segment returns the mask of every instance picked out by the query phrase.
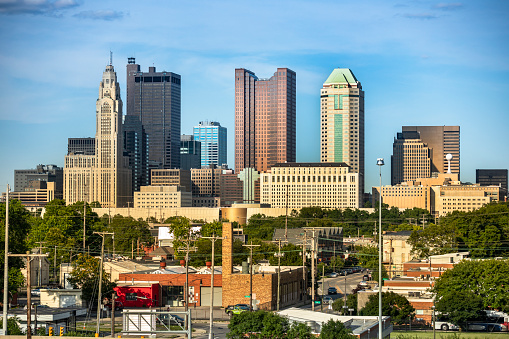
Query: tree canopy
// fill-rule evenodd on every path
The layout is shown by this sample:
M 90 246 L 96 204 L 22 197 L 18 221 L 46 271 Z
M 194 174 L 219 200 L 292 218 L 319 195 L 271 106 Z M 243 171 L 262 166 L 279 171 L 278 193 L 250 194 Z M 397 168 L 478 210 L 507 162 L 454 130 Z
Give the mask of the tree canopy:
M 413 318 L 415 315 L 415 310 L 408 300 L 403 296 L 395 293 L 391 291 L 382 293 L 382 314 L 385 316 L 390 316 L 393 323 L 400 324 L 405 323 L 409 317 Z M 379 313 L 379 295 L 377 294 L 370 295 L 367 303 L 360 311 L 360 315 L 365 316 L 377 316 Z
M 341 321 L 336 321 L 331 319 L 322 325 L 321 332 L 319 338 L 322 339 L 353 339 L 357 337 L 353 335 L 351 330 L 345 327 Z

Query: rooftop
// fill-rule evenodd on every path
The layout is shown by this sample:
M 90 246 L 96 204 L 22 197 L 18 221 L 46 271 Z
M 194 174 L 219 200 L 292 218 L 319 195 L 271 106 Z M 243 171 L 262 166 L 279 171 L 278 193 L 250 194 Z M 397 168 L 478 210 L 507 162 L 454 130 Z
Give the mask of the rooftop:
M 327 79 L 324 84 L 354 84 L 358 83 L 356 78 L 350 69 L 346 68 L 337 68 L 332 71 L 332 72 Z

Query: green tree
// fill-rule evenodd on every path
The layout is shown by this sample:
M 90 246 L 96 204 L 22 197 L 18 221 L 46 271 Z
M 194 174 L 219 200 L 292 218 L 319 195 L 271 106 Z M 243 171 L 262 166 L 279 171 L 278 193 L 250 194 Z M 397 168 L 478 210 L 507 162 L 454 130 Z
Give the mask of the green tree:
M 409 317 L 413 318 L 415 314 L 415 310 L 408 300 L 404 296 L 391 292 L 384 292 L 382 295 L 382 314 L 391 317 L 391 321 L 397 324 L 403 324 Z M 371 294 L 367 303 L 360 311 L 360 315 L 365 316 L 377 316 L 379 313 L 379 294 Z
M 24 286 L 25 280 L 25 279 L 20 269 L 15 267 L 9 267 L 8 290 L 11 295 L 17 292 L 20 287 Z
M 492 259 L 490 260 L 465 260 L 454 266 L 454 268 L 444 272 L 440 278 L 436 280 L 432 292 L 436 294 L 436 300 L 451 294 L 462 292 L 467 292 L 481 297 L 484 309 L 491 308 L 498 309 L 508 313 L 509 309 L 509 292 L 507 288 L 509 285 L 509 259 L 499 260 Z
M 312 335 L 311 331 L 311 328 L 307 325 L 303 323 L 297 322 L 293 322 L 290 327 L 290 328 L 287 333 L 287 338 L 290 339 L 309 339 L 316 338 Z
M 287 319 L 282 317 L 274 313 L 261 310 L 253 312 L 243 312 L 239 314 L 233 315 L 228 327 L 231 331 L 227 334 L 227 338 L 236 339 L 244 338 L 248 335 L 253 334 L 258 338 L 285 338 L 287 332 L 289 328 L 289 324 Z
M 339 299 L 337 299 L 333 302 L 332 307 L 334 311 L 341 312 L 342 315 L 348 315 L 351 313 L 347 310 L 349 309 L 353 309 L 352 315 L 356 315 L 357 313 L 357 300 L 358 294 L 356 293 L 354 294 L 350 294 L 347 296 L 347 300 L 346 305 L 348 309 L 343 308 L 344 304 L 344 300 L 343 298 Z
M 187 248 L 187 242 L 193 238 L 192 230 L 190 220 L 184 217 L 174 217 L 167 220 L 166 222 L 170 224 L 169 228 L 174 237 L 173 241 L 173 245 L 175 253 L 176 258 L 185 258 L 185 248 Z
M 203 224 L 202 227 L 201 231 L 201 235 L 204 237 L 218 236 L 222 236 L 222 223 L 219 221 L 214 221 L 212 222 Z
M 336 321 L 331 319 L 322 325 L 321 332 L 319 338 L 322 339 L 352 339 L 356 338 L 352 333 L 352 331 L 344 326 L 344 324 L 340 321 Z
M 87 301 L 93 305 L 98 302 L 96 293 L 99 280 L 99 273 L 100 259 L 84 254 L 79 254 L 77 258 L 73 263 L 73 269 L 68 280 L 74 287 L 82 289 L 82 299 Z M 116 284 L 109 281 L 109 275 L 103 269 L 102 278 L 102 293 L 101 300 L 106 297 L 110 297 Z
M 9 317 L 7 320 L 7 333 L 10 335 L 24 335 L 25 333 L 21 328 L 19 324 L 20 323 L 20 319 L 18 317 L 14 316 L 15 317 Z M 0 329 L 3 329 L 3 321 L 0 321 Z M 1 316 L 0 319 L 2 319 Z
M 435 303 L 437 313 L 447 314 L 448 320 L 454 324 L 459 326 L 464 330 L 466 330 L 468 321 L 481 319 L 485 315 L 483 311 L 484 309 L 482 297 L 469 291 L 454 291 L 441 296 Z
M 150 233 L 150 229 L 148 223 L 140 218 L 137 220 L 131 217 L 124 217 L 120 215 L 115 215 L 108 224 L 106 217 L 105 219 L 106 225 L 105 229 L 109 232 L 114 233 L 115 253 L 119 253 L 128 256 L 131 254 L 132 244 L 137 244 L 138 240 L 142 244 L 146 246 L 153 244 L 153 238 Z M 105 239 L 105 248 L 113 252 L 113 237 L 107 236 Z
M 413 231 L 408 240 L 407 241 L 412 248 L 411 253 L 420 258 L 428 257 L 431 255 L 436 255 L 449 253 L 453 253 L 457 251 L 455 244 L 455 228 L 450 224 L 445 224 L 437 225 L 431 224 L 423 230 Z

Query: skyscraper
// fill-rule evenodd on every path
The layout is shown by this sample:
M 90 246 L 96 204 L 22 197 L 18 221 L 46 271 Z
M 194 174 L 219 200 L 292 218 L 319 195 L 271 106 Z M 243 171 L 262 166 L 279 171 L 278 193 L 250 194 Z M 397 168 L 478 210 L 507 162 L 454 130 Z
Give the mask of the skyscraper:
M 155 165 L 159 168 L 180 168 L 181 95 L 181 76 L 171 72 L 156 72 L 156 67 L 149 67 L 148 73 L 140 71 L 140 65 L 135 63 L 135 58 L 128 58 L 127 71 L 127 115 L 134 115 L 139 118 L 149 138 L 149 158 L 152 169 Z
M 275 163 L 295 162 L 296 156 L 296 73 L 288 68 L 279 68 L 270 79 L 260 79 L 251 71 L 244 69 L 235 69 L 235 172 L 239 173 L 245 168 L 253 168 L 264 173 Z
M 359 178 L 360 182 L 359 191 L 364 193 L 364 142 L 365 138 L 364 129 L 364 94 L 361 84 L 356 78 L 350 69 L 344 68 L 335 68 L 325 82 L 321 90 L 321 162 L 343 162 L 350 166 L 352 173 L 360 173 Z
M 457 173 L 459 180 L 460 168 L 460 126 L 403 126 L 401 131 L 406 132 L 413 131 L 418 132 L 421 140 L 432 150 L 431 155 L 431 174 L 436 173 L 447 173 L 448 167 L 448 162 L 446 159 L 446 154 L 452 154 L 453 157 L 451 161 L 451 173 Z
M 181 135 L 180 158 L 181 165 L 180 166 L 181 169 L 189 170 L 192 168 L 201 168 L 201 152 L 202 144 L 199 140 L 198 142 L 193 135 Z
M 397 138 L 395 138 L 393 145 L 393 154 L 391 158 L 391 185 L 395 185 L 420 178 L 427 178 L 431 177 L 431 156 L 432 150 L 421 140 L 418 132 L 412 131 L 397 133 Z
M 122 102 L 120 98 L 120 89 L 114 69 L 110 61 L 103 74 L 99 87 L 99 96 L 96 102 L 96 117 L 95 154 L 85 154 L 81 152 L 77 154 L 68 154 L 65 159 L 64 178 L 64 197 L 68 205 L 78 201 L 85 201 L 89 202 L 96 201 L 100 203 L 102 207 L 125 207 L 131 196 L 131 172 L 128 167 L 128 159 L 123 154 L 122 111 Z
M 203 121 L 193 128 L 194 140 L 201 142 L 201 166 L 215 165 L 220 166 L 227 163 L 227 129 L 221 126 L 219 122 L 210 121 Z
M 508 169 L 476 169 L 476 181 L 479 185 L 484 186 L 496 185 L 500 187 L 500 196 L 499 201 L 505 201 L 507 197 L 508 193 Z
M 142 124 L 138 117 L 133 115 L 127 116 L 127 114 L 124 118 L 123 126 L 124 148 L 126 150 L 129 161 L 129 167 L 132 173 L 132 188 L 133 192 L 138 192 L 141 186 L 146 186 L 150 184 L 149 161 L 148 157 L 149 155 L 149 142 L 148 137 Z

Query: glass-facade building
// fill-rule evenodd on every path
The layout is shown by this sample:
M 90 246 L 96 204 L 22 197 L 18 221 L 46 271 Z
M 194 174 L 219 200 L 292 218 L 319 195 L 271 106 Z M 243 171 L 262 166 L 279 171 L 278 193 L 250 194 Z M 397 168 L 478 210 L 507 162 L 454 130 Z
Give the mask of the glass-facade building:
M 223 164 L 227 164 L 227 131 L 226 127 L 222 127 L 219 122 L 210 121 L 203 121 L 193 128 L 193 132 L 194 140 L 201 142 L 201 167 L 212 165 L 222 166 Z

